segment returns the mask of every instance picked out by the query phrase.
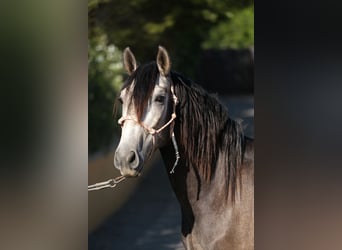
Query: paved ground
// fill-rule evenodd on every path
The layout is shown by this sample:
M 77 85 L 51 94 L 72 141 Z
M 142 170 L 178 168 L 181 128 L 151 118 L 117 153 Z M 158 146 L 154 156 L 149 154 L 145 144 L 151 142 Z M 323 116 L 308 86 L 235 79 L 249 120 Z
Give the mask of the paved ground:
M 112 250 L 116 249 L 125 250 L 134 250 L 138 249 L 147 250 L 165 250 L 170 249 L 179 250 L 184 249 L 180 237 L 180 213 L 178 203 L 171 189 L 163 164 L 158 156 L 154 165 L 149 172 L 141 176 L 143 179 L 130 199 L 118 212 L 114 214 L 96 231 L 89 235 L 88 246 L 88 250 Z M 254 117 L 254 101 L 252 96 L 240 96 L 238 97 L 225 97 L 220 100 L 227 106 L 231 117 L 243 119 L 242 125 L 248 125 L 245 129 L 245 135 L 253 137 L 254 133 L 253 121 Z

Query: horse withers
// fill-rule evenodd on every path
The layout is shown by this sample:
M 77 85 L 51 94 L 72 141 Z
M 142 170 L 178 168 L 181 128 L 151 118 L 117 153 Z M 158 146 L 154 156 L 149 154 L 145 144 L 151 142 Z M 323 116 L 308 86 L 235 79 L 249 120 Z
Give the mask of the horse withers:
M 253 140 L 244 136 L 241 124 L 229 118 L 227 110 L 215 97 L 210 95 L 200 87 L 176 72 L 171 71 L 171 62 L 167 51 L 160 45 L 157 56 L 156 61 L 137 66 L 135 57 L 129 48 L 124 49 L 123 59 L 125 68 L 129 76 L 123 85 L 118 99 L 122 105 L 122 116 L 119 120 L 122 130 L 121 138 L 114 157 L 114 164 L 125 177 L 138 177 L 146 163 L 156 150 L 160 150 L 168 175 L 172 187 L 180 204 L 182 219 L 182 225 L 181 229 L 184 246 L 188 249 L 254 249 L 254 151 Z

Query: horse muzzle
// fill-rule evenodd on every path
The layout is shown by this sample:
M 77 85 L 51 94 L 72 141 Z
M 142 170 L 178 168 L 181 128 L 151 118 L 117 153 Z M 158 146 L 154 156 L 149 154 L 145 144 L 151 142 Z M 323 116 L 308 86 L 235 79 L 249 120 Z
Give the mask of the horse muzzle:
M 139 176 L 142 169 L 141 159 L 140 161 L 139 154 L 134 150 L 130 150 L 132 151 L 124 152 L 120 151 L 116 151 L 114 157 L 114 165 L 116 168 L 120 170 L 121 175 L 122 175 L 126 177 L 135 177 Z

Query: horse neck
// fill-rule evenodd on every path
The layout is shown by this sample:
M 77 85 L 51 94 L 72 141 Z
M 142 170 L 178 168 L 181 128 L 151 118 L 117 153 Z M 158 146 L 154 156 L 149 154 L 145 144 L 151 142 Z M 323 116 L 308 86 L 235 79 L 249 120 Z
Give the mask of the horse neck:
M 199 172 L 196 166 L 191 163 L 186 157 L 183 147 L 179 147 L 180 160 L 174 170 L 174 173 L 170 173 L 176 158 L 175 155 L 175 151 L 171 142 L 168 145 L 160 149 L 161 153 L 168 175 L 172 187 L 175 193 L 177 198 L 181 205 L 182 209 L 194 208 L 194 204 L 198 204 L 198 200 L 200 199 L 208 204 L 208 202 L 214 204 L 218 202 L 223 205 L 222 198 L 226 196 L 223 191 L 226 187 L 223 186 L 227 179 L 225 167 L 227 167 L 224 162 L 225 152 L 220 152 L 215 167 L 214 179 L 209 183 Z M 253 140 L 244 136 L 245 145 L 242 153 L 242 163 L 238 171 L 243 170 L 241 175 L 249 175 L 253 176 L 254 170 L 252 168 L 254 160 L 254 153 Z M 179 142 L 177 135 L 175 140 Z M 218 197 L 218 201 L 216 201 L 216 197 Z
M 177 198 L 180 205 L 182 216 L 182 232 L 183 236 L 188 235 L 192 230 L 194 224 L 194 220 L 195 216 L 193 209 L 195 200 L 197 195 L 197 186 L 192 185 L 190 184 L 195 182 L 197 177 L 195 171 L 186 163 L 184 151 L 180 147 L 179 150 L 180 159 L 172 174 L 170 172 L 173 166 L 175 160 L 175 156 L 174 149 L 172 143 L 171 143 L 160 149 L 161 155 L 163 159 L 171 186 Z
M 174 170 L 174 173 L 170 173 L 171 170 L 175 161 L 175 152 L 172 143 L 169 143 L 168 145 L 160 149 L 161 155 L 163 159 L 168 175 L 171 185 L 181 206 L 182 212 L 184 213 L 188 213 L 188 217 L 191 217 L 197 200 L 198 200 L 200 194 L 204 198 L 209 189 L 209 185 L 201 175 L 200 175 L 196 166 L 192 165 L 188 158 L 186 160 L 186 154 L 181 146 L 179 149 L 180 158 L 178 163 Z M 179 142 L 179 138 L 176 138 L 176 141 Z

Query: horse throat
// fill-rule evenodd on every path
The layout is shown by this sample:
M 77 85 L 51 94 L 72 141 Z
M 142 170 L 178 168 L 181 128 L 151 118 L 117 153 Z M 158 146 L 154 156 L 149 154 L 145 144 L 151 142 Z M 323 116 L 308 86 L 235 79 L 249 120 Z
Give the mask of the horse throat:
M 185 237 L 191 233 L 193 228 L 195 217 L 193 208 L 196 198 L 198 195 L 201 181 L 195 173 L 193 168 L 187 164 L 186 157 L 184 152 L 180 147 L 179 152 L 180 158 L 176 167 L 175 168 L 173 173 L 170 173 L 173 167 L 173 164 L 175 160 L 175 154 L 173 146 L 171 142 L 170 144 L 160 149 L 161 154 L 168 176 L 171 186 L 180 205 L 182 217 L 182 235 Z M 197 183 L 194 185 L 191 183 Z

